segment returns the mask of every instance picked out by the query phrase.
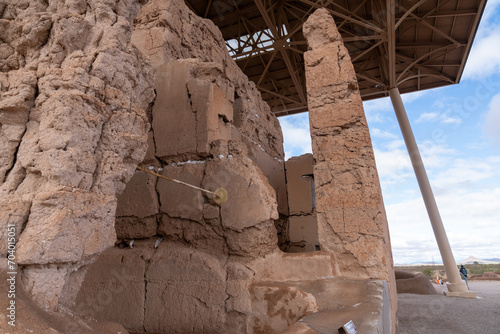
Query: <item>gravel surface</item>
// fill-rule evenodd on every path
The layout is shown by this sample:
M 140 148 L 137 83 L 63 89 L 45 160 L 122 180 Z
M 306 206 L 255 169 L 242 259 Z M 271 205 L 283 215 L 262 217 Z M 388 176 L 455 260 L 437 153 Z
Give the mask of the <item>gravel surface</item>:
M 442 294 L 446 287 L 434 285 L 440 294 L 434 295 L 398 294 L 398 334 L 460 334 L 464 333 L 471 334 L 500 334 L 500 281 L 469 281 L 470 290 L 477 293 L 478 299 L 447 297 Z

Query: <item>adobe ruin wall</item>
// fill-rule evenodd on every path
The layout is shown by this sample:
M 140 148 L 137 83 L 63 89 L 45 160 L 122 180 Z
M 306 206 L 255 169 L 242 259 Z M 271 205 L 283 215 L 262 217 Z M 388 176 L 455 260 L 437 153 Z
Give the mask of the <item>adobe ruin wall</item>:
M 40 0 L 0 1 L 0 84 L 0 151 L 0 250 L 2 258 L 6 258 L 7 244 L 7 225 L 15 226 L 16 233 L 16 259 L 23 283 L 36 302 L 48 310 L 55 310 L 59 304 L 70 304 L 74 301 L 85 272 L 84 268 L 115 242 L 114 215 L 116 208 L 116 195 L 122 192 L 146 150 L 148 122 L 146 110 L 154 98 L 153 77 L 150 64 L 138 50 L 129 43 L 133 27 L 132 22 L 142 3 L 134 0 L 112 1 L 90 0 L 85 2 L 56 0 L 48 2 Z
M 302 254 L 283 254 L 277 246 L 287 240 L 286 218 L 289 214 L 284 171 L 283 140 L 278 121 L 255 87 L 230 57 L 220 32 L 212 22 L 198 18 L 181 0 L 117 1 L 26 1 L 0 2 L 1 24 L 10 37 L 0 45 L 0 148 L 7 153 L 0 158 L 0 230 L 2 258 L 6 256 L 5 225 L 16 225 L 18 260 L 22 282 L 36 303 L 46 310 L 66 309 L 104 321 L 117 321 L 133 333 L 188 332 L 262 333 L 281 331 L 305 316 L 324 307 L 313 294 L 297 286 L 275 283 L 323 280 L 345 273 L 341 257 L 326 239 L 318 239 L 327 251 Z M 230 195 L 228 201 L 219 207 L 208 195 L 135 170 L 136 165 L 211 190 L 224 186 Z
M 103 254 L 87 275 L 77 299 L 75 309 L 99 320 L 112 320 L 124 325 L 130 332 L 209 332 L 256 333 L 270 326 L 283 329 L 314 309 L 314 297 L 295 288 L 277 289 L 253 284 L 279 276 L 282 280 L 294 274 L 289 269 L 277 269 L 266 275 L 254 267 L 270 261 L 283 267 L 282 254 L 278 247 L 278 228 L 284 224 L 288 209 L 285 183 L 283 141 L 278 121 L 255 87 L 229 56 L 220 32 L 211 21 L 201 19 L 189 10 L 183 1 L 152 1 L 143 7 L 136 18 L 132 41 L 151 60 L 156 79 L 155 87 L 156 97 L 149 116 L 152 126 L 148 137 L 149 147 L 141 167 L 212 191 L 222 186 L 229 194 L 229 200 L 220 206 L 213 202 L 210 195 L 140 172 L 135 173 L 118 201 L 116 227 L 119 244 Z M 291 311 L 284 315 L 269 316 L 268 299 L 270 294 L 279 292 L 279 300 Z M 333 275 L 330 256 L 320 255 L 318 261 L 327 265 L 318 269 L 323 276 Z M 103 293 L 109 293 L 113 302 L 101 301 Z M 116 292 L 112 284 L 118 285 L 126 294 Z M 106 273 L 104 268 L 114 268 Z
M 289 241 L 286 246 L 286 251 L 291 252 L 308 252 L 321 250 L 318 235 L 318 228 L 316 212 L 316 201 L 314 171 L 314 159 L 312 154 L 305 154 L 298 157 L 292 157 L 285 162 L 285 168 L 287 184 L 287 191 L 289 208 L 288 227 L 288 231 Z
M 353 65 L 332 17 L 326 9 L 319 9 L 312 14 L 304 25 L 303 30 L 310 49 L 304 54 L 312 146 L 315 163 L 314 169 L 319 240 L 322 248 L 334 254 L 336 268 L 340 277 L 363 278 L 378 278 L 386 281 L 391 295 L 392 317 L 396 318 L 397 300 L 391 245 L 386 214 L 368 127 Z

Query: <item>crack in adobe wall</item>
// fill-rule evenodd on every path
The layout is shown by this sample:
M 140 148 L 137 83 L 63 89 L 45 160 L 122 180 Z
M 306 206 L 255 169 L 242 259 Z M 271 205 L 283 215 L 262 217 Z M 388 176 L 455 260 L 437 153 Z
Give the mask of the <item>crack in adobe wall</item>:
M 144 261 L 145 262 L 144 279 L 144 304 L 143 315 L 142 320 L 143 318 L 142 327 L 144 332 L 146 332 L 146 323 L 145 323 L 147 308 L 146 309 L 148 294 L 148 286 L 147 273 L 150 265 L 150 261 L 145 259 L 141 257 Z
M 10 166 L 7 166 L 8 169 L 6 171 L 3 178 L 0 182 L 0 184 L 2 184 L 8 179 L 9 175 L 14 168 L 16 164 L 17 160 L 17 156 L 19 151 L 19 145 L 17 145 L 14 152 L 13 153 L 13 158 L 11 163 Z M 23 138 L 26 133 L 27 129 L 25 128 L 23 133 L 21 136 L 20 142 L 22 142 Z M 1 124 L 0 122 L 0 126 L 1 128 Z

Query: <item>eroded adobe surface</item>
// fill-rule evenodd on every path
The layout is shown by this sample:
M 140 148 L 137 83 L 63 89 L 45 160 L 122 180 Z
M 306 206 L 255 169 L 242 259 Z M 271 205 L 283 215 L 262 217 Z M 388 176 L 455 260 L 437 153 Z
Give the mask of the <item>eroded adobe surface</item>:
M 132 21 L 142 4 L 136 0 L 112 1 L 93 0 L 85 1 L 36 1 L 0 1 L 1 25 L 0 56 L 0 147 L 2 152 L 0 163 L 0 223 L 3 258 L 6 253 L 6 224 L 15 224 L 17 233 L 17 259 L 25 286 L 39 304 L 48 309 L 55 309 L 58 303 L 71 304 L 84 274 L 82 267 L 94 261 L 97 256 L 115 242 L 114 215 L 116 207 L 116 195 L 122 191 L 145 153 L 149 125 L 146 110 L 154 95 L 150 65 L 131 43 Z
M 372 234 L 358 231 L 363 240 L 354 239 L 354 234 L 333 236 L 340 246 L 331 242 L 332 233 L 320 218 L 319 243 L 326 250 L 301 254 L 285 254 L 277 247 L 287 239 L 287 215 L 314 212 L 311 202 L 303 210 L 287 203 L 281 130 L 277 121 L 255 87 L 230 58 L 220 32 L 212 22 L 197 17 L 181 0 L 119 1 L 1 2 L 2 24 L 10 37 L 0 45 L 1 91 L 0 112 L 2 156 L 0 168 L 1 224 L 15 223 L 18 233 L 18 258 L 26 291 L 45 309 L 63 309 L 100 320 L 118 322 L 132 333 L 261 333 L 280 332 L 307 316 L 316 317 L 345 309 L 343 302 L 327 303 L 322 294 L 351 284 L 332 277 L 361 275 L 357 278 L 388 277 L 378 260 L 388 265 L 388 258 L 380 257 L 383 220 L 372 226 L 363 221 L 355 224 L 374 230 Z M 349 301 L 348 310 L 371 305 L 367 328 L 381 328 L 382 309 L 388 305 L 382 295 L 387 288 L 382 281 L 365 281 L 352 285 L 356 298 Z M 329 132 L 322 133 L 314 122 L 316 172 L 321 186 L 316 197 L 349 196 L 348 188 L 330 189 L 324 172 L 336 148 L 321 146 L 319 140 L 329 140 Z M 137 165 L 212 191 L 221 186 L 229 192 L 229 200 L 221 206 L 214 203 L 211 196 L 134 169 Z M 369 215 L 382 206 L 375 184 L 374 164 L 368 154 L 367 170 L 361 168 L 360 175 L 366 172 L 373 177 L 359 180 L 375 192 L 359 193 L 369 197 L 367 205 L 359 209 Z M 359 128 L 339 125 L 339 132 L 360 131 L 363 138 L 361 154 L 371 151 L 364 122 Z M 326 200 L 317 202 L 318 215 L 327 216 Z M 366 286 L 376 287 L 366 300 L 362 298 Z M 375 248 L 373 259 L 363 252 L 364 246 Z M 362 110 L 352 109 L 355 118 L 363 120 Z M 312 88 L 313 110 L 316 94 L 330 94 L 327 90 L 318 93 Z M 351 76 L 338 79 L 351 84 Z M 336 122 L 330 117 L 324 128 Z M 343 108 L 351 102 L 347 95 Z M 352 246 L 351 256 L 344 250 Z M 100 253 L 99 259 L 84 274 Z M 314 328 L 304 325 L 301 330 Z
M 219 30 L 212 23 L 193 14 L 182 1 L 150 1 L 137 15 L 132 41 L 151 59 L 156 79 L 155 88 L 157 95 L 152 110 L 148 152 L 140 166 L 209 190 L 224 187 L 229 193 L 229 200 L 221 206 L 216 205 L 207 194 L 140 172 L 136 173 L 119 199 L 116 216 L 116 228 L 120 246 L 107 251 L 90 270 L 78 295 L 76 309 L 99 319 L 120 322 L 132 332 L 205 332 L 250 333 L 262 331 L 268 327 L 285 328 L 314 309 L 314 299 L 294 288 L 273 289 L 254 287 L 254 283 L 265 281 L 265 263 L 282 264 L 282 254 L 279 250 L 276 225 L 280 226 L 280 215 L 287 214 L 282 135 L 278 121 L 255 87 L 230 58 Z M 273 294 L 283 303 L 292 305 L 289 313 L 269 317 L 266 299 Z M 320 270 L 322 275 L 332 276 L 331 257 L 322 255 L 318 261 L 327 264 Z M 285 279 L 290 269 L 277 271 Z M 126 246 L 134 239 L 133 248 Z
M 293 252 L 299 252 L 319 250 L 320 246 L 318 236 L 316 210 L 315 181 L 313 173 L 314 160 L 312 154 L 305 154 L 298 157 L 293 157 L 287 160 L 285 164 L 287 184 L 287 189 L 289 209 L 289 215 L 288 219 L 289 223 L 288 229 L 289 233 L 289 244 L 286 251 Z
M 324 9 L 319 9 L 310 16 L 303 29 L 310 49 L 304 56 L 305 60 L 309 113 L 313 151 L 315 162 L 314 171 L 316 190 L 316 206 L 318 221 L 318 233 L 322 248 L 335 254 L 337 269 L 341 277 L 377 278 L 386 280 L 390 286 L 393 303 L 397 302 L 390 241 L 386 216 L 368 128 L 353 66 L 348 52 L 344 45 L 331 15 Z

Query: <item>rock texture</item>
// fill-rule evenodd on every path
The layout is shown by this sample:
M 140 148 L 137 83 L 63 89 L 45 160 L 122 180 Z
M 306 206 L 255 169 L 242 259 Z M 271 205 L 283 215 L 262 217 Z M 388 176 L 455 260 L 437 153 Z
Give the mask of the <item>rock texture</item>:
M 100 253 L 115 243 L 114 218 L 117 197 L 133 174 L 135 167 L 144 157 L 149 125 L 146 110 L 154 96 L 151 66 L 130 42 L 133 21 L 142 3 L 134 0 L 42 1 L 0 1 L 0 84 L 0 148 L 2 152 L 0 163 L 1 241 L 5 243 L 4 232 L 10 222 L 17 228 L 17 262 L 21 265 L 22 279 L 28 291 L 41 306 L 54 310 L 58 304 L 71 305 L 84 274 L 84 266 L 93 262 Z M 1 254 L 5 257 L 6 247 L 2 243 Z
M 309 51 L 305 53 L 306 76 L 311 134 L 315 163 L 314 170 L 319 240 L 322 248 L 331 251 L 335 256 L 339 274 L 344 277 L 371 278 L 385 279 L 389 284 L 395 313 L 396 303 L 392 257 L 386 216 L 369 133 L 358 88 L 355 72 L 347 50 L 344 46 L 333 19 L 326 9 L 319 9 L 309 17 L 303 28 L 304 33 L 309 45 Z

